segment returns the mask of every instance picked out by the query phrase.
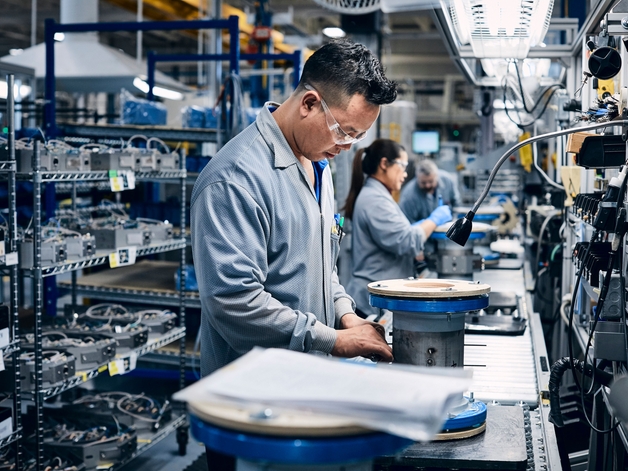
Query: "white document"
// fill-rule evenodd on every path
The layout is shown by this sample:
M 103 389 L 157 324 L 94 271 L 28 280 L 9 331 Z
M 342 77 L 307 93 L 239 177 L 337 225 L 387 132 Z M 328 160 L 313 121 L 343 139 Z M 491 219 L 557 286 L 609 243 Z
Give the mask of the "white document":
M 291 410 L 300 410 L 350 419 L 352 423 L 371 429 L 383 431 L 421 441 L 429 440 L 441 429 L 451 405 L 459 403 L 463 392 L 471 385 L 471 372 L 460 369 L 441 369 L 400 365 L 370 365 L 305 354 L 281 349 L 255 349 L 238 360 L 174 395 L 174 399 L 194 403 L 219 403 L 230 402 L 239 404 L 266 405 Z

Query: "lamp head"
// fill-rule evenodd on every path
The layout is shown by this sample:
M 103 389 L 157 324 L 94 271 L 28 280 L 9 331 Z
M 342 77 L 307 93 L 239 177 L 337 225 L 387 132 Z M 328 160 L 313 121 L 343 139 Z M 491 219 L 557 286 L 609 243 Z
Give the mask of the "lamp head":
M 461 246 L 465 245 L 470 235 L 472 228 L 472 222 L 474 218 L 475 214 L 473 211 L 469 211 L 464 217 L 457 220 L 449 229 L 446 234 L 449 239 Z

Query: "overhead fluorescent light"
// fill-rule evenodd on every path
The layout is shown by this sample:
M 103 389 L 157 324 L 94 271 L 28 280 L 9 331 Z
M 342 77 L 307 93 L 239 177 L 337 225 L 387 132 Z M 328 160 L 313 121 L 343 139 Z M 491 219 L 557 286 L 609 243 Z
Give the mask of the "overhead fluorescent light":
M 322 31 L 324 35 L 328 37 L 333 39 L 342 38 L 346 36 L 346 35 L 345 31 L 338 27 L 327 27 L 322 30 Z
M 23 84 L 19 86 L 16 83 L 14 86 L 14 94 L 15 98 L 19 99 L 28 96 L 32 92 L 32 88 L 29 85 Z M 6 81 L 0 81 L 0 99 L 6 99 L 8 95 L 8 85 Z
M 183 100 L 184 95 L 180 92 L 157 86 L 153 86 L 153 94 L 162 98 L 174 100 Z M 133 81 L 133 85 L 137 88 L 144 93 L 148 94 L 149 90 L 149 84 L 137 76 Z
M 554 0 L 526 0 L 522 1 L 504 0 L 441 0 L 443 10 L 448 13 L 455 30 L 456 35 L 461 44 L 471 44 L 475 58 L 509 58 L 522 59 L 526 57 L 531 46 L 536 46 L 541 44 L 547 32 L 551 18 Z
M 62 32 L 58 32 L 54 34 L 54 40 L 60 42 L 64 40 L 65 38 L 65 34 Z

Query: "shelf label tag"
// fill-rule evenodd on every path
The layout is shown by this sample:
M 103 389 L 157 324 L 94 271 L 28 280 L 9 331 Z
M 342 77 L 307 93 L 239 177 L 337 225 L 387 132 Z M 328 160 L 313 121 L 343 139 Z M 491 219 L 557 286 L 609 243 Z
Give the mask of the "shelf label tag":
M 99 367 L 97 371 L 99 372 L 97 373 L 101 373 L 107 370 L 107 365 L 103 365 Z
M 137 355 L 136 353 L 132 353 L 129 357 L 129 367 L 128 371 L 131 371 L 135 369 L 137 364 Z
M 126 247 L 117 249 L 117 250 L 109 255 L 109 264 L 111 268 L 115 268 L 134 264 L 136 260 L 137 251 L 137 247 L 134 246 L 130 247 Z
M 13 434 L 12 421 L 12 417 L 10 417 L 0 422 L 0 439 L 3 439 L 8 437 Z
M 17 252 L 12 252 L 5 255 L 5 264 L 6 266 L 10 266 L 17 265 L 18 261 L 18 256 Z
M 120 359 L 119 360 L 115 360 L 109 363 L 108 366 L 110 376 L 112 376 L 124 373 L 124 360 Z
M 130 171 L 110 171 L 109 174 L 111 189 L 114 192 L 118 192 L 126 190 L 131 190 L 135 188 L 135 176 L 134 172 Z
M 0 348 L 2 348 L 8 345 L 9 345 L 10 341 L 9 335 L 9 329 L 8 327 L 6 328 L 0 329 Z

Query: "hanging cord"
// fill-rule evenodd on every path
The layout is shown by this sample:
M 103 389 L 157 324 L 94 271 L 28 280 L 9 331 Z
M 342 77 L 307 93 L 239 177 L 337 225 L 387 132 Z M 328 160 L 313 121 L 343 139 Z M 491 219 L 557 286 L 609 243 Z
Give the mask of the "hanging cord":
M 555 362 L 551 367 L 550 378 L 549 377 L 548 387 L 550 398 L 550 406 L 549 421 L 558 427 L 564 426 L 564 422 L 560 407 L 560 385 L 563 375 L 570 367 L 571 357 L 563 357 Z M 595 373 L 592 365 L 586 365 L 584 361 L 574 360 L 574 367 L 577 371 L 586 376 L 592 377 L 596 374 L 601 384 L 606 386 L 610 385 L 613 380 L 613 375 L 609 373 L 598 369 Z

